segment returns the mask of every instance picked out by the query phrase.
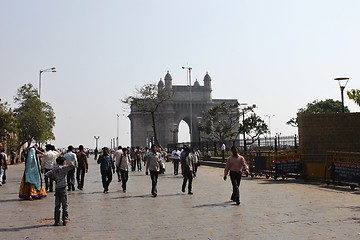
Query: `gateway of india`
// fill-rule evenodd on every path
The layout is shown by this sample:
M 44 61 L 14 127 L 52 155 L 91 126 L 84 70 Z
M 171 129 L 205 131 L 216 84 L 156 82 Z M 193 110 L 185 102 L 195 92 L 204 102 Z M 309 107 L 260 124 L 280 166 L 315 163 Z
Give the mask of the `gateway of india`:
M 190 142 L 200 142 L 200 132 L 198 129 L 198 125 L 203 119 L 201 118 L 204 112 L 211 108 L 224 102 L 229 104 L 233 104 L 239 102 L 235 99 L 212 99 L 211 77 L 206 73 L 203 80 L 203 86 L 196 80 L 191 88 L 187 85 L 172 85 L 172 77 L 168 70 L 163 82 L 161 79 L 158 83 L 158 89 L 164 89 L 170 92 L 171 96 L 167 101 L 163 102 L 155 113 L 155 117 L 157 137 L 160 144 L 165 147 L 169 144 L 176 144 L 178 141 L 178 133 L 179 125 L 182 120 L 186 122 L 192 132 Z M 128 117 L 129 117 L 131 124 L 131 146 L 135 146 L 150 147 L 154 140 L 154 136 L 152 126 L 151 114 L 138 111 L 137 112 L 135 106 L 130 106 L 131 111 Z

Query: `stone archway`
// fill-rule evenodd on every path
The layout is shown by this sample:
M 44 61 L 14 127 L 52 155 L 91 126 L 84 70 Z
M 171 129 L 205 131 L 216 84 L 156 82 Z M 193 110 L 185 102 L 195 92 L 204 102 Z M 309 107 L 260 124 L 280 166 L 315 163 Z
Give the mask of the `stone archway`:
M 161 79 L 158 84 L 158 88 L 163 88 L 167 91 L 171 92 L 172 96 L 170 99 L 162 104 L 155 116 L 157 133 L 158 140 L 162 146 L 167 146 L 167 144 L 172 144 L 178 140 L 178 128 L 180 121 L 184 120 L 188 124 L 190 129 L 192 129 L 191 142 L 197 142 L 200 136 L 200 133 L 198 129 L 199 117 L 210 108 L 223 102 L 232 103 L 236 103 L 237 99 L 212 99 L 211 95 L 212 91 L 211 84 L 211 79 L 208 73 L 204 76 L 204 84 L 202 87 L 197 80 L 191 87 L 184 85 L 172 85 L 172 77 L 168 71 L 164 79 L 165 84 Z M 135 112 L 131 106 L 131 112 L 129 116 L 131 123 L 131 146 L 149 146 L 153 137 L 152 124 L 150 114 L 136 111 Z

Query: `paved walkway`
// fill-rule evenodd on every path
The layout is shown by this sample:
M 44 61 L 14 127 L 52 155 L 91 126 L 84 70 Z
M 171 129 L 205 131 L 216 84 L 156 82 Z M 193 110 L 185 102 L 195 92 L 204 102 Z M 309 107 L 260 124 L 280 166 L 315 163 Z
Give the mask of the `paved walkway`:
M 103 194 L 102 189 L 99 168 L 95 161 L 91 159 L 84 190 L 69 193 L 69 212 L 70 220 L 67 226 L 52 227 L 53 219 L 54 197 L 50 192 L 47 197 L 40 200 L 24 201 L 18 199 L 18 191 L 24 165 L 9 166 L 8 174 L 8 183 L 0 187 L 0 239 L 163 239 L 328 239 L 360 239 L 360 191 L 342 187 L 337 187 L 315 184 L 305 184 L 300 180 L 275 180 L 243 178 L 241 189 L 241 205 L 237 206 L 229 200 L 231 193 L 230 178 L 225 183 L 222 178 L 223 169 L 201 166 L 193 184 L 194 196 L 181 193 L 182 177 L 171 175 L 172 165 L 168 162 L 166 175 L 159 177 L 158 198 L 152 198 L 150 193 L 151 187 L 150 177 L 141 172 L 130 172 L 127 193 L 122 192 L 120 183 L 112 181 L 109 194 Z

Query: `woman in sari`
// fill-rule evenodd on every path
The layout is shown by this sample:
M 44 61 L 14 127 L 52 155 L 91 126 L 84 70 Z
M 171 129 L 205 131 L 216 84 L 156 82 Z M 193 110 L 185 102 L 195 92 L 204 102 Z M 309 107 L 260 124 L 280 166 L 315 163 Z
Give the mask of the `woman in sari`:
M 41 172 L 41 166 L 40 161 L 38 157 L 36 148 L 33 147 L 28 150 L 25 160 L 25 168 L 23 177 L 21 182 L 19 194 L 19 198 L 28 200 L 39 199 L 43 197 L 46 197 L 46 193 L 45 188 L 42 183 Z

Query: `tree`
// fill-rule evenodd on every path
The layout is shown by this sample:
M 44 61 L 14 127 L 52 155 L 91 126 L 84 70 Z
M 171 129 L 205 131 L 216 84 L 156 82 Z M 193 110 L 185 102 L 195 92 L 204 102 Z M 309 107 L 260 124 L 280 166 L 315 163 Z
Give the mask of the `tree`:
M 239 134 L 244 134 L 251 139 L 251 142 L 248 142 L 245 144 L 250 145 L 254 143 L 254 142 L 258 140 L 261 135 L 267 133 L 268 131 L 268 127 L 266 123 L 253 111 L 256 107 L 256 105 L 252 105 L 242 109 L 243 119 L 242 123 L 240 123 L 239 130 Z
M 347 96 L 348 94 L 349 99 L 353 100 L 356 104 L 360 106 L 360 90 L 358 89 L 353 89 L 349 91 L 347 91 Z
M 8 103 L 9 102 L 1 102 L 1 98 L 0 101 L 0 142 L 6 142 L 9 134 L 16 132 L 16 128 L 15 121 L 12 110 L 11 109 Z
M 163 88 L 158 88 L 157 84 L 146 84 L 142 87 L 136 89 L 135 96 L 129 96 L 122 100 L 122 102 L 127 104 L 131 107 L 132 111 L 137 111 L 145 113 L 149 113 L 151 116 L 152 126 L 154 137 L 155 144 L 158 146 L 161 146 L 158 140 L 157 136 L 156 127 L 155 114 L 158 110 L 161 104 L 167 100 L 171 97 L 171 93 Z
M 240 113 L 239 108 L 239 103 L 232 104 L 228 104 L 223 102 L 219 105 L 215 106 L 211 108 L 206 112 L 202 115 L 203 122 L 199 123 L 199 127 L 198 127 L 200 131 L 206 133 L 208 140 L 216 141 L 220 142 L 224 142 L 227 140 L 235 140 L 238 134 L 239 122 Z
M 312 103 L 308 103 L 305 108 L 300 108 L 297 113 L 297 114 L 308 113 L 315 113 L 313 114 L 322 113 L 341 113 L 342 111 L 342 102 L 337 100 L 335 101 L 332 99 L 321 100 L 323 101 L 314 100 Z M 286 123 L 289 125 L 296 127 L 298 126 L 297 117 L 291 119 Z M 344 111 L 346 112 L 350 112 L 347 106 L 345 106 Z
M 33 142 L 43 143 L 49 140 L 53 140 L 55 139 L 54 135 L 52 131 L 55 124 L 55 114 L 50 104 L 41 101 L 35 88 L 33 88 L 32 84 L 26 84 L 18 89 L 17 94 L 14 98 L 15 102 L 20 106 L 14 109 L 14 113 L 17 125 L 18 132 L 17 133 L 19 141 L 19 147 L 26 143 L 29 145 Z
M 203 115 L 202 119 L 204 119 L 203 123 L 199 124 L 199 130 L 206 133 L 208 136 L 209 140 L 223 142 L 226 140 L 231 140 L 235 141 L 240 133 L 246 136 L 251 138 L 251 142 L 247 143 L 249 145 L 255 142 L 259 137 L 261 135 L 267 132 L 268 128 L 264 121 L 254 112 L 256 105 L 252 105 L 245 108 L 240 111 L 239 107 L 240 107 L 239 103 L 231 104 L 227 104 L 223 102 L 222 104 L 215 106 L 211 108 Z M 240 121 L 241 114 L 243 117 L 242 121 Z

